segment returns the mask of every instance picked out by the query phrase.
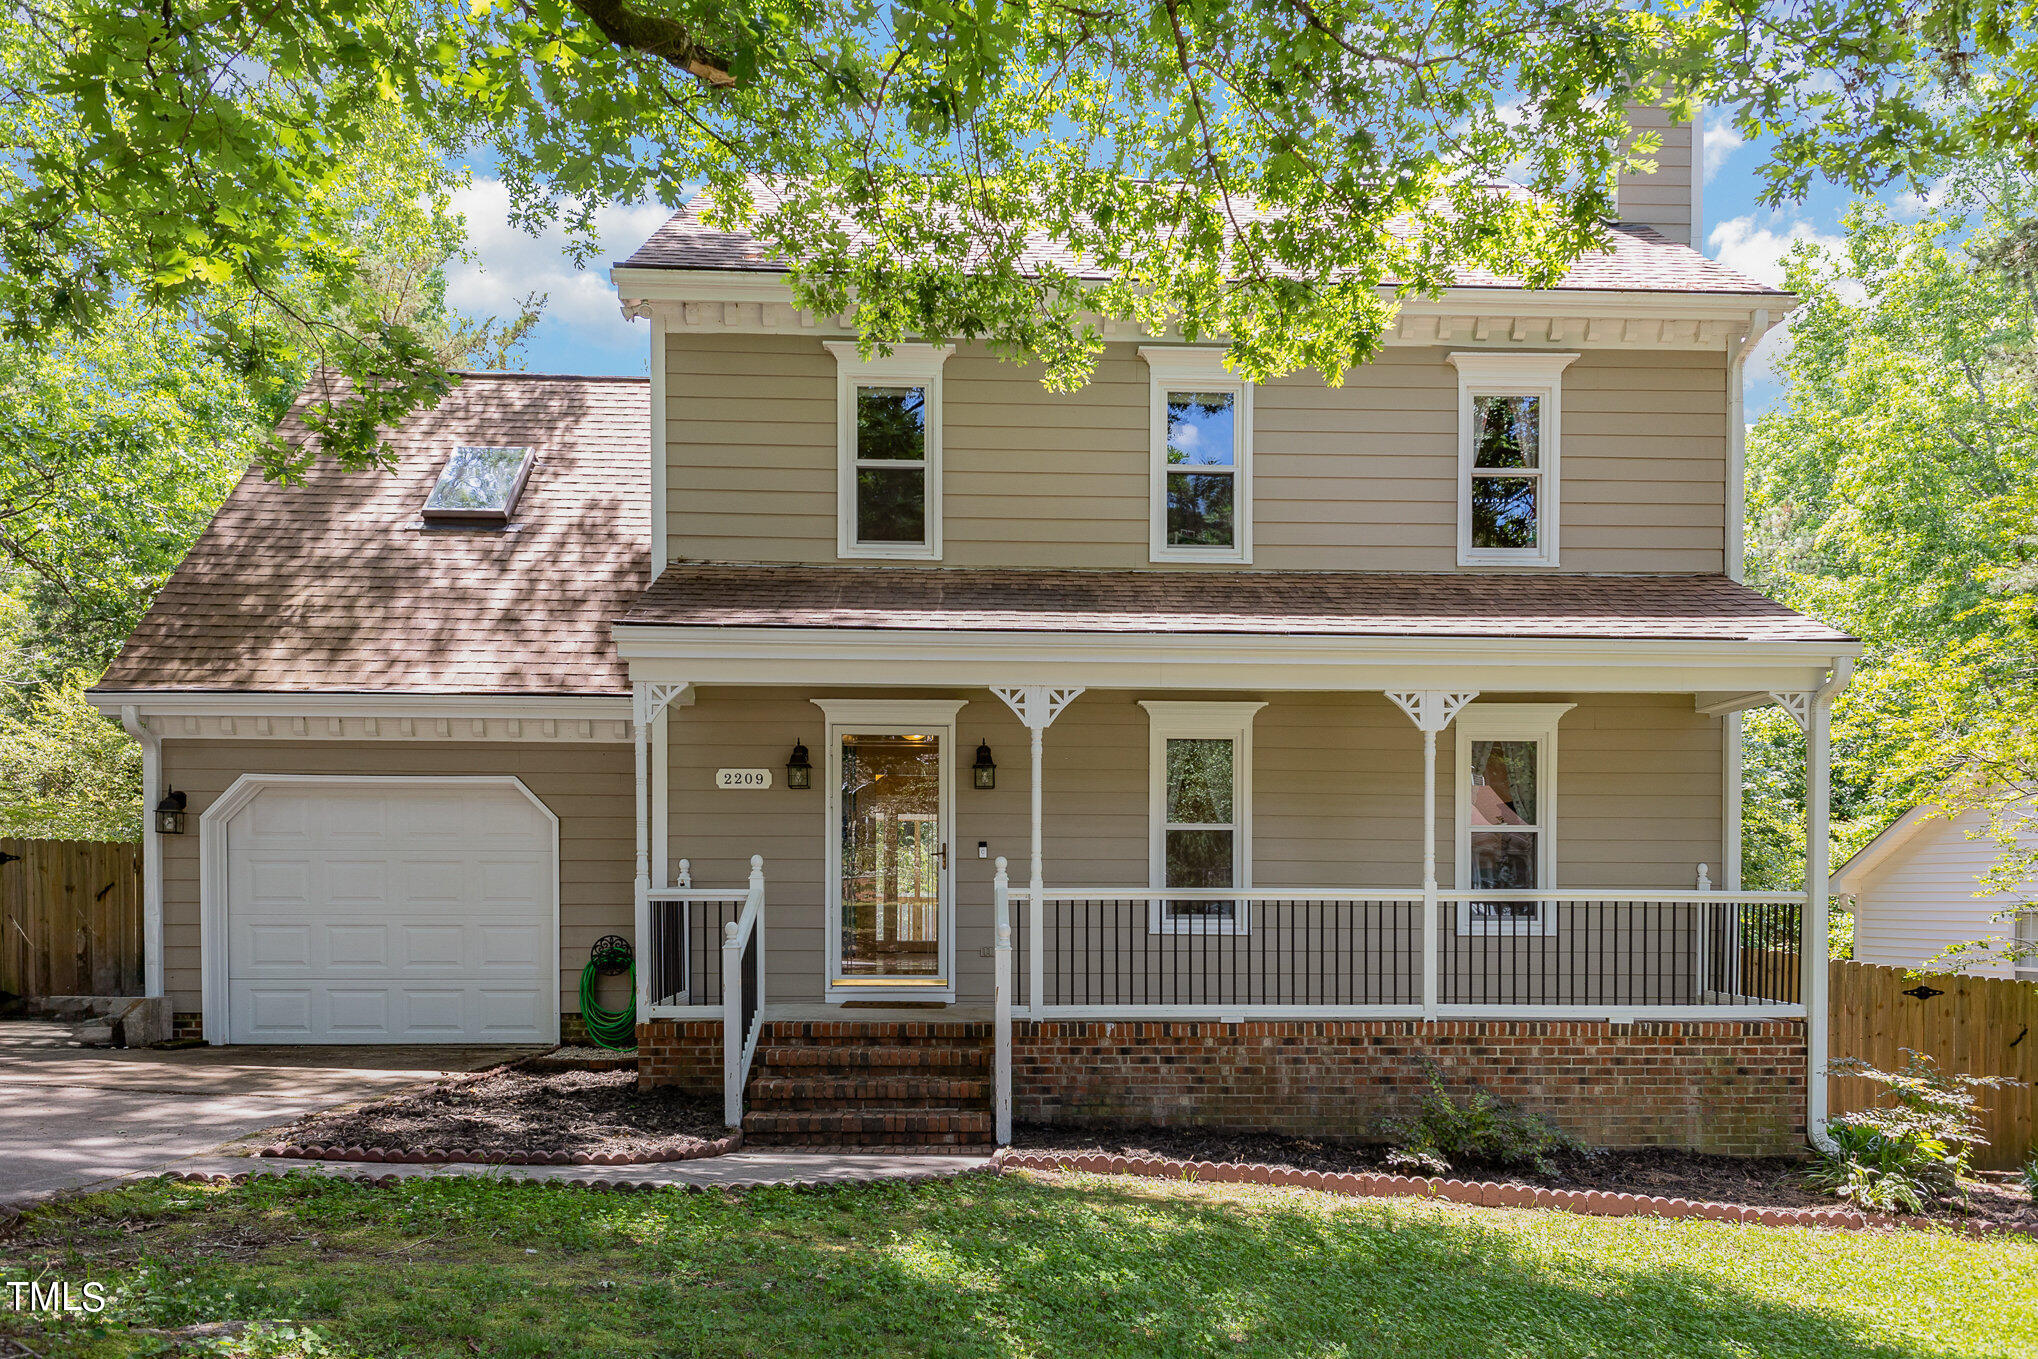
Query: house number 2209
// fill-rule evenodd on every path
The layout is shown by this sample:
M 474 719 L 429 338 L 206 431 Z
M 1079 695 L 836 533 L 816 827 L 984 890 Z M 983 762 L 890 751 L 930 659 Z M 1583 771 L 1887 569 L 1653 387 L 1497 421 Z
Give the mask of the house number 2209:
M 769 789 L 772 785 L 772 771 L 767 768 L 752 769 L 719 769 L 716 773 L 716 788 L 721 789 Z

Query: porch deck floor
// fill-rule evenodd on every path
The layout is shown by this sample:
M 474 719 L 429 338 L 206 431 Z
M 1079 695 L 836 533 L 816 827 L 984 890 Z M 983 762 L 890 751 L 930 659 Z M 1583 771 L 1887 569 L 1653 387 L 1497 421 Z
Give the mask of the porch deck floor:
M 925 1023 L 992 1022 L 995 1018 L 993 1006 L 977 1004 L 939 1004 L 910 1006 L 809 1003 L 782 1004 L 768 1002 L 763 1009 L 763 1018 L 773 1022 Z

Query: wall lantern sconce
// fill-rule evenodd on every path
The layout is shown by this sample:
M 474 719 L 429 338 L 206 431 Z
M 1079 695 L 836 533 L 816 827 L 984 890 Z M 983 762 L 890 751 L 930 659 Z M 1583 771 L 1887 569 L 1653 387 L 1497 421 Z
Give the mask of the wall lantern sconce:
M 182 835 L 185 831 L 187 796 L 183 791 L 169 790 L 154 809 L 155 827 L 158 834 L 169 835 Z
M 973 778 L 973 785 L 976 789 L 987 790 L 995 788 L 996 768 L 991 751 L 986 742 L 980 742 L 972 768 Z
M 809 789 L 812 785 L 812 769 L 808 748 L 802 743 L 796 742 L 786 767 L 786 781 L 788 789 Z

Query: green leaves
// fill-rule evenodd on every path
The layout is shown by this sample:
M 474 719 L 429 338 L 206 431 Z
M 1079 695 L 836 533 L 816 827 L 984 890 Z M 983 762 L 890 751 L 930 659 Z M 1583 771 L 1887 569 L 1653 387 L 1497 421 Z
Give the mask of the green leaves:
M 2006 837 L 2033 815 L 2022 799 L 2038 787 L 2038 583 L 2025 566 L 2038 511 L 2038 303 L 2021 248 L 2038 216 L 2038 185 L 2013 155 L 1972 161 L 1940 186 L 1940 206 L 1915 223 L 1900 222 L 1879 204 L 1861 203 L 1850 212 L 1839 252 L 1800 247 L 1788 267 L 1788 286 L 1805 299 L 1791 320 L 1785 401 L 1755 424 L 1748 443 L 1749 576 L 1760 589 L 1862 637 L 1869 653 L 1835 710 L 1835 753 L 1842 855 L 1920 801 L 1985 810 Z M 1751 785 L 1749 825 L 1770 828 L 1764 843 L 1774 850 L 1802 788 L 1767 779 Z M 1750 743 L 1750 769 L 1769 770 L 1799 739 L 1794 730 Z M 2027 854 L 2006 879 L 2030 893 Z

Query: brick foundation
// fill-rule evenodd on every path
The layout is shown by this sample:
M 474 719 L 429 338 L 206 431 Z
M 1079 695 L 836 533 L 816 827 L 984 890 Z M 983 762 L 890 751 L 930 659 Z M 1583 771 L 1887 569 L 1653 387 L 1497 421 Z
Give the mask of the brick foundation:
M 673 1086 L 701 1096 L 719 1096 L 722 1092 L 723 1066 L 723 1026 L 721 1020 L 689 1021 L 666 1019 L 642 1020 L 637 1027 L 639 1086 Z
M 172 1040 L 203 1039 L 203 1015 L 198 1012 L 174 1012 L 172 1018 Z
M 1735 1155 L 1797 1154 L 1805 1147 L 1805 1046 L 1802 1022 L 1357 1021 L 1195 1022 L 1014 1022 L 1014 1118 L 1068 1126 L 1194 1125 L 1366 1138 L 1383 1118 L 1412 1113 L 1425 1082 L 1425 1058 L 1437 1062 L 1453 1089 L 1475 1083 L 1496 1095 L 1539 1112 L 1592 1147 L 1668 1146 Z
M 1687 1022 L 1484 1021 L 1072 1022 L 1014 1022 L 1013 1115 L 1020 1121 L 1072 1126 L 1194 1125 L 1364 1139 L 1375 1135 L 1380 1119 L 1413 1113 L 1426 1079 L 1424 1058 L 1437 1062 L 1453 1090 L 1476 1084 L 1498 1097 L 1534 1109 L 1590 1146 L 1621 1148 L 1664 1146 L 1735 1155 L 1793 1155 L 1805 1148 L 1805 1052 L 1803 1026 L 1799 1021 Z M 640 1082 L 711 1095 L 721 1091 L 722 1031 L 719 1021 L 652 1020 L 639 1025 Z

